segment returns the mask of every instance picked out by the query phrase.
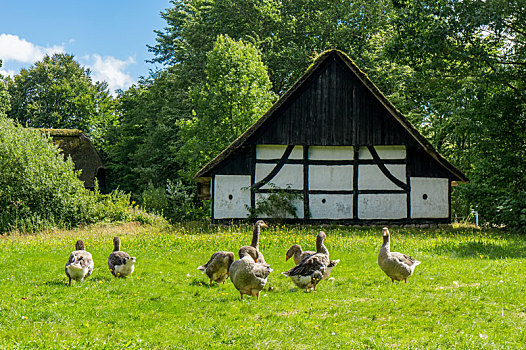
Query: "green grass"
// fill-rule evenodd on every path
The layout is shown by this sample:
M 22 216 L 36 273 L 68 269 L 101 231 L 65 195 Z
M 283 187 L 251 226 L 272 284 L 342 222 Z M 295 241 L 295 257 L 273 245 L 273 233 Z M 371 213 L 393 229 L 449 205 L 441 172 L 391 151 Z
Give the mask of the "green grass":
M 306 249 L 314 249 L 314 239 L 320 227 L 276 226 L 263 230 L 260 248 L 274 270 L 269 279 L 269 290 L 263 292 L 260 301 L 246 296 L 242 301 L 230 281 L 223 285 L 208 286 L 208 279 L 195 268 L 206 261 L 217 249 L 234 251 L 251 240 L 251 227 L 179 227 L 167 229 L 129 224 L 122 226 L 102 226 L 72 231 L 0 238 L 0 348 L 40 349 L 55 348 L 116 349 L 127 348 L 142 349 L 213 348 L 310 349 L 314 348 L 377 349 L 399 348 L 406 349 L 466 349 L 497 348 L 518 349 L 526 347 L 526 237 L 490 231 L 468 229 L 422 230 L 391 228 L 392 250 L 410 254 L 422 262 L 407 283 L 393 284 L 377 265 L 377 253 L 381 243 L 380 228 L 324 227 L 331 258 L 342 260 L 333 272 L 334 281 L 321 281 L 315 294 L 298 291 L 289 279 L 279 273 L 292 267 L 292 261 L 285 262 L 285 251 L 296 242 Z M 64 265 L 78 238 L 84 240 L 95 261 L 95 272 L 82 284 L 73 283 L 67 288 Z M 113 235 L 120 235 L 123 249 L 138 259 L 132 279 L 114 279 L 107 267 L 107 257 L 112 249 Z

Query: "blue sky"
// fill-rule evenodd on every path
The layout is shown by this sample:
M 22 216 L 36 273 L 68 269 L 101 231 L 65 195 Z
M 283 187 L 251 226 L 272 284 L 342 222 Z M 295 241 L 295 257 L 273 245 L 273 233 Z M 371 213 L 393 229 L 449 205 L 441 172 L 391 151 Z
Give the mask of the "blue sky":
M 116 89 L 126 89 L 141 77 L 148 75 L 150 69 L 154 70 L 159 67 L 144 61 L 153 58 L 146 45 L 155 45 L 155 30 L 161 30 L 166 24 L 159 13 L 170 7 L 169 0 L 92 0 L 88 1 L 66 0 L 54 1 L 30 0 L 24 1 L 2 0 L 0 4 L 0 59 L 3 63 L 0 74 L 13 76 L 19 72 L 21 68 L 28 68 L 47 53 L 62 52 L 73 54 L 80 64 L 92 70 L 92 78 L 98 81 L 103 80 L 107 81 L 112 91 Z

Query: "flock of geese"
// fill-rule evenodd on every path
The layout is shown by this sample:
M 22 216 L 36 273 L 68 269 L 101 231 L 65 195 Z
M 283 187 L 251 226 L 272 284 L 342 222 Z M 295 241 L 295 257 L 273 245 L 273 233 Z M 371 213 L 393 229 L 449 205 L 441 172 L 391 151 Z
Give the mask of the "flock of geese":
M 69 279 L 69 287 L 72 279 L 78 282 L 82 282 L 84 279 L 92 274 L 94 266 L 94 262 L 91 254 L 85 250 L 84 242 L 81 240 L 76 241 L 76 250 L 71 253 L 65 267 L 65 271 L 66 275 Z M 116 277 L 129 277 L 133 272 L 136 259 L 135 257 L 131 257 L 127 252 L 120 251 L 121 242 L 119 237 L 114 237 L 114 247 L 113 251 L 108 258 L 108 266 L 111 273 Z
M 259 300 L 259 295 L 265 286 L 269 275 L 273 271 L 265 260 L 263 255 L 259 249 L 259 239 L 261 228 L 267 227 L 264 221 L 260 220 L 255 223 L 251 245 L 241 247 L 238 252 L 239 260 L 235 260 L 234 252 L 221 251 L 214 253 L 206 264 L 197 268 L 206 274 L 210 280 L 210 285 L 212 282 L 223 283 L 229 277 L 242 298 L 244 294 L 254 296 Z M 286 261 L 292 257 L 296 266 L 281 274 L 290 278 L 297 287 L 307 292 L 311 289 L 316 290 L 316 286 L 323 280 L 328 279 L 333 269 L 341 260 L 329 260 L 329 252 L 324 243 L 326 236 L 321 230 L 316 237 L 316 251 L 303 251 L 300 245 L 292 245 L 286 254 Z M 383 231 L 383 243 L 378 254 L 378 263 L 380 267 L 392 281 L 406 281 L 413 274 L 415 267 L 421 263 L 408 255 L 390 251 L 390 237 L 389 230 L 385 227 Z
M 197 268 L 208 276 L 210 282 L 223 283 L 229 277 L 242 298 L 246 295 L 255 296 L 259 301 L 259 295 L 267 283 L 267 278 L 273 270 L 267 262 L 259 249 L 259 238 L 261 229 L 268 226 L 262 219 L 255 223 L 251 245 L 241 247 L 238 252 L 239 259 L 235 260 L 234 252 L 223 251 L 215 252 L 207 263 Z M 292 257 L 296 265 L 282 274 L 288 277 L 298 288 L 307 292 L 312 289 L 316 292 L 316 287 L 321 281 L 329 278 L 333 269 L 341 260 L 329 260 L 329 252 L 324 243 L 326 236 L 321 230 L 316 237 L 316 251 L 303 251 L 300 245 L 292 245 L 286 254 L 286 262 Z M 388 228 L 383 227 L 383 242 L 378 255 L 378 263 L 380 267 L 392 281 L 406 281 L 413 274 L 415 267 L 421 263 L 408 255 L 390 251 L 390 236 Z M 71 280 L 82 281 L 92 273 L 94 265 L 93 259 L 90 253 L 86 251 L 82 240 L 77 240 L 76 245 L 76 250 L 71 253 L 65 267 L 65 271 L 71 286 Z M 112 274 L 116 277 L 128 277 L 133 273 L 136 258 L 120 250 L 121 241 L 116 236 L 113 241 L 114 245 L 113 251 L 108 258 L 108 266 Z

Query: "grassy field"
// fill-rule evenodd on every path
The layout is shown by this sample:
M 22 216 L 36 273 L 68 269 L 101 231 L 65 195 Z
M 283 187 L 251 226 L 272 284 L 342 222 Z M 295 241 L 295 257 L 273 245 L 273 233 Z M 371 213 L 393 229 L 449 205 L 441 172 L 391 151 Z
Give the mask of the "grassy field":
M 377 254 L 382 242 L 380 228 L 324 227 L 331 258 L 342 260 L 333 272 L 334 281 L 321 281 L 315 294 L 298 291 L 289 279 L 279 273 L 292 267 L 293 261 L 285 262 L 285 251 L 296 242 L 306 249 L 314 249 L 314 239 L 320 227 L 273 226 L 262 232 L 260 248 L 274 270 L 269 279 L 269 290 L 263 292 L 259 302 L 254 298 L 246 297 L 242 300 L 230 281 L 223 285 L 208 286 L 208 279 L 195 268 L 206 261 L 217 249 L 234 251 L 251 240 L 251 227 L 241 226 L 223 227 L 161 228 L 129 224 L 121 226 L 101 226 L 64 232 L 50 232 L 37 235 L 0 237 L 0 349 L 55 349 L 74 348 L 97 349 L 175 349 L 182 348 L 197 349 L 225 347 L 259 349 L 308 349 L 312 348 L 377 349 L 452 349 L 520 349 L 526 347 L 526 237 L 490 231 L 467 229 L 424 230 L 391 228 L 392 250 L 409 254 L 423 262 L 406 284 L 393 283 L 377 266 Z M 95 272 L 82 284 L 67 286 L 64 265 L 78 238 L 84 240 L 95 261 Z M 107 261 L 114 235 L 121 236 L 123 250 L 138 258 L 133 278 L 115 280 L 108 270 Z

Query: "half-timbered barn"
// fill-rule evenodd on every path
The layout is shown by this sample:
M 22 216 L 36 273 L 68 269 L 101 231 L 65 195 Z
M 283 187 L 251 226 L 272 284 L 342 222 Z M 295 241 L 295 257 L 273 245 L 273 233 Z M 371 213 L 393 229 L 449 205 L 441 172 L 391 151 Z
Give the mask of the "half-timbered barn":
M 270 192 L 278 188 L 299 194 L 294 203 L 298 222 L 333 222 L 353 224 L 397 223 L 402 224 L 449 223 L 451 218 L 451 185 L 468 180 L 464 174 L 442 157 L 434 148 L 387 99 L 362 71 L 342 52 L 332 50 L 321 54 L 300 80 L 275 103 L 272 108 L 230 145 L 196 174 L 200 199 L 211 199 L 211 217 L 215 221 L 246 218 L 259 201 L 268 197 Z

